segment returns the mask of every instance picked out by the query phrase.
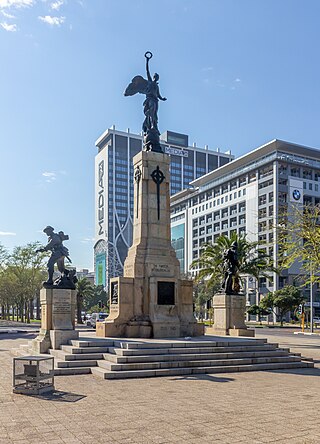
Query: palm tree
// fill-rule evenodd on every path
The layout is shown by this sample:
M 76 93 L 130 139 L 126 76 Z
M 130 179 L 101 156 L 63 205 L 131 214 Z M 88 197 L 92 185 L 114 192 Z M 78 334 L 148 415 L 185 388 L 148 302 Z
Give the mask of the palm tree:
M 263 250 L 259 250 L 258 246 L 258 242 L 249 242 L 245 236 L 239 236 L 233 232 L 230 238 L 224 235 L 219 236 L 214 244 L 205 244 L 202 252 L 199 258 L 195 259 L 191 264 L 191 268 L 200 268 L 195 281 L 205 280 L 209 288 L 222 282 L 224 274 L 224 252 L 231 247 L 232 242 L 237 242 L 238 260 L 239 265 L 235 279 L 235 281 L 241 280 L 241 275 L 249 275 L 253 276 L 257 279 L 262 276 L 270 278 L 270 272 L 278 272 L 273 266 L 271 259 Z
M 84 298 L 91 297 L 93 293 L 94 289 L 92 285 L 88 279 L 84 277 L 83 278 L 79 278 L 77 284 L 76 283 L 77 297 L 77 321 L 78 325 L 83 323 L 82 319 L 81 314 L 83 303 Z

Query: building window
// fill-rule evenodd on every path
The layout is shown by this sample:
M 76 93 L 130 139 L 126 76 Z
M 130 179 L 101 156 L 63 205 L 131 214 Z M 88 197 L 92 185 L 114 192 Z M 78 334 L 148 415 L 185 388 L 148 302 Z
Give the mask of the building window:
M 259 196 L 259 205 L 263 205 L 266 204 L 266 194 Z
M 311 180 L 312 178 L 312 170 L 309 170 L 303 169 L 303 177 L 304 179 L 308 179 Z
M 228 216 L 228 208 L 226 208 L 222 210 L 222 218 L 224 218 Z
M 262 288 L 266 288 L 267 284 L 267 279 L 264 277 L 260 278 L 259 279 L 259 287 Z
M 273 202 L 274 193 L 272 192 L 270 192 L 269 195 L 269 203 Z
M 300 168 L 296 167 L 291 167 L 291 172 L 290 170 L 291 176 L 296 177 L 300 177 Z
M 240 187 L 246 184 L 247 182 L 246 176 L 243 176 L 239 178 L 239 185 Z
M 259 209 L 258 213 L 258 217 L 260 218 L 264 218 L 268 215 L 267 214 L 266 208 L 261 208 L 263 209 Z
M 237 225 L 237 218 L 231 218 L 230 221 L 230 226 L 233 227 Z
M 279 203 L 279 204 L 283 204 L 287 202 L 287 194 L 285 193 L 280 192 L 279 195 L 278 199 Z
M 237 188 L 237 181 L 232 181 L 230 184 L 230 190 L 233 190 Z

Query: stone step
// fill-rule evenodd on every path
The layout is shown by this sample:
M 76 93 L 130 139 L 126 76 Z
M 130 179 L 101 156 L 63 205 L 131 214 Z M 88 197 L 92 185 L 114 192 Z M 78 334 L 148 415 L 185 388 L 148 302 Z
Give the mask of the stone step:
M 231 338 L 227 338 L 224 340 L 213 341 L 207 340 L 198 341 L 194 340 L 186 341 L 169 340 L 161 342 L 149 341 L 151 342 L 142 342 L 134 341 L 130 342 L 123 340 L 114 340 L 114 345 L 116 348 L 131 349 L 150 349 L 173 348 L 181 348 L 214 347 L 226 346 L 226 347 L 235 345 L 239 346 L 256 345 L 264 344 L 268 341 L 265 339 L 240 339 L 236 338 L 232 339 Z
M 91 347 L 110 347 L 114 345 L 114 341 L 106 339 L 91 339 L 85 340 L 79 339 L 81 340 L 71 340 L 69 341 L 70 345 L 71 345 L 78 348 Z
M 139 363 L 123 364 L 119 364 L 106 361 L 98 361 L 98 366 L 111 371 L 121 371 L 142 370 L 163 369 L 178 368 L 176 367 L 184 368 L 193 367 L 202 368 L 200 367 L 235 366 L 256 364 L 273 363 L 298 362 L 302 361 L 299 357 L 291 356 L 272 356 L 268 357 L 227 359 L 202 360 L 174 361 Z
M 88 352 L 93 353 L 106 353 L 109 351 L 109 347 L 103 347 L 105 346 L 99 347 L 75 347 L 71 345 L 62 345 L 60 349 L 70 354 L 87 354 Z
M 104 359 L 104 353 L 89 353 L 73 354 L 69 354 L 66 352 L 62 350 L 54 350 L 50 349 L 49 351 L 51 355 L 61 360 L 68 361 L 87 360 L 91 360 Z
M 175 354 L 193 354 L 223 352 L 231 352 L 254 351 L 258 351 L 277 350 L 277 344 L 267 345 L 260 344 L 262 345 L 238 346 L 234 346 L 226 347 L 228 346 L 212 347 L 180 348 L 146 349 L 140 350 L 142 349 L 125 349 L 113 347 L 109 347 L 109 352 L 116 354 L 120 356 L 129 356 L 150 355 Z
M 150 355 L 122 356 L 109 353 L 104 354 L 103 356 L 106 361 L 110 361 L 118 364 L 135 363 L 139 363 L 165 361 L 176 361 L 199 360 L 227 359 L 232 358 L 253 358 L 257 357 L 280 356 L 288 356 L 288 352 L 284 350 L 274 349 L 273 350 L 247 351 L 226 352 L 222 353 L 216 352 L 217 353 L 185 354 L 184 353 L 178 354 Z
M 75 367 L 59 368 L 55 367 L 54 370 L 54 375 L 57 376 L 70 376 L 77 375 L 88 374 L 92 373 L 91 371 L 91 367 Z
M 78 361 L 56 361 L 56 367 L 59 368 L 68 368 L 87 367 L 93 367 L 97 366 L 97 360 L 80 360 Z
M 207 374 L 224 373 L 252 371 L 262 371 L 260 370 L 268 371 L 285 369 L 300 368 L 313 367 L 313 364 L 308 362 L 302 362 L 291 361 L 283 363 L 279 362 L 275 363 L 251 364 L 247 365 L 231 365 L 212 367 L 197 367 L 164 369 L 146 370 L 124 371 L 121 372 L 117 371 L 111 371 L 100 367 L 92 368 L 92 375 L 106 379 L 116 379 L 139 378 L 147 377 L 168 376 L 190 375 L 197 374 Z

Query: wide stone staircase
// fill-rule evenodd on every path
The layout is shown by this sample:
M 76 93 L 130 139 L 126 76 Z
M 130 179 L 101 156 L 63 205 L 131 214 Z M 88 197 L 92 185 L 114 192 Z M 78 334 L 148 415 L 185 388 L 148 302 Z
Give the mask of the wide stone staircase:
M 164 340 L 94 339 L 90 338 L 70 341 L 70 344 L 61 346 L 61 350 L 50 350 L 50 354 L 55 357 L 55 375 L 70 375 L 90 373 L 96 376 L 107 379 L 134 378 L 164 376 L 223 373 L 247 371 L 286 369 L 308 367 L 314 367 L 313 361 L 303 359 L 299 353 L 290 353 L 289 349 L 279 348 L 277 344 L 267 343 L 267 339 L 255 339 L 220 337 L 208 337 L 204 339 L 194 338 L 187 340 L 173 339 Z

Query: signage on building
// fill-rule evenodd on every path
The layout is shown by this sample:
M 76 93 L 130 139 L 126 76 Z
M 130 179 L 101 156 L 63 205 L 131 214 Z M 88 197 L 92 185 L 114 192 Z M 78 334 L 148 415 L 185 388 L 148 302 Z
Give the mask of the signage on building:
M 105 287 L 106 283 L 106 255 L 105 253 L 101 253 L 96 255 L 95 261 L 96 277 L 96 285 L 101 285 Z
M 180 149 L 171 147 L 165 146 L 165 153 L 168 154 L 174 155 L 182 157 L 188 157 L 188 153 L 189 154 L 187 150 Z
M 295 179 L 290 179 L 289 183 L 290 197 L 290 202 L 301 203 L 303 203 L 303 181 L 302 181 Z
M 98 165 L 98 228 L 98 235 L 102 235 L 104 232 L 103 226 L 104 222 L 105 197 L 104 194 L 105 189 L 104 182 L 104 160 L 101 160 L 99 164 Z

